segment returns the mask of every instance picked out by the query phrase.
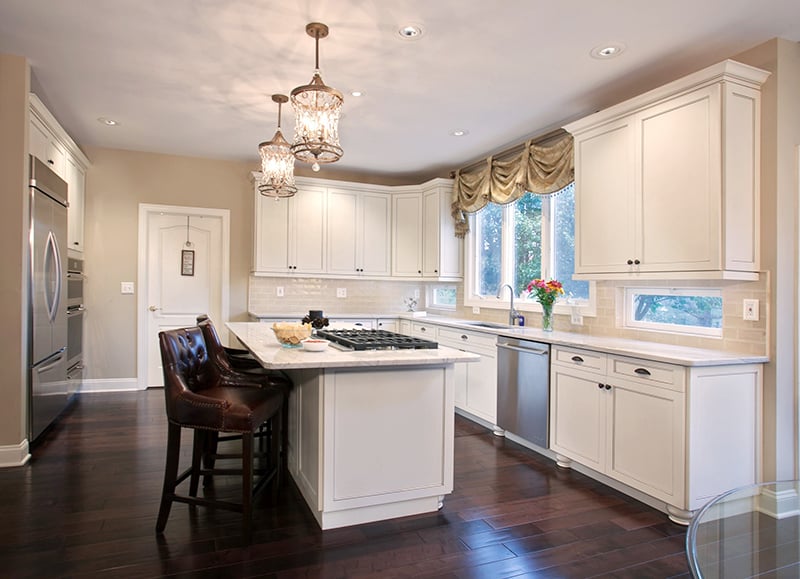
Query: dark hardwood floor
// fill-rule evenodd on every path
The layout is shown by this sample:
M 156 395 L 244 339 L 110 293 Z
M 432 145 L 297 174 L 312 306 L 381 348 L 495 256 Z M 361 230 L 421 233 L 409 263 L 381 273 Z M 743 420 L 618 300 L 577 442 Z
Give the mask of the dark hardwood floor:
M 684 550 L 685 529 L 670 522 L 665 515 L 575 472 L 559 469 L 552 461 L 503 439 L 462 418 L 456 417 L 455 488 L 438 513 L 321 532 L 291 482 L 276 497 L 268 492 L 260 496 L 251 546 L 241 544 L 240 518 L 234 513 L 175 504 L 162 539 L 154 534 L 165 456 L 166 423 L 162 390 L 144 392 L 83 395 L 35 448 L 29 466 L 0 470 L 0 577 L 72 577 L 135 578 L 158 577 L 482 577 L 543 577 L 552 578 L 597 577 L 644 578 L 689 577 Z

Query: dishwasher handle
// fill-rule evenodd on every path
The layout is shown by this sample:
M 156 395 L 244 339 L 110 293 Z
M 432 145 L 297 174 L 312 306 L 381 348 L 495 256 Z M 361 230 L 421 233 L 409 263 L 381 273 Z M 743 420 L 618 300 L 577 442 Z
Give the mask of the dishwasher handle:
M 538 355 L 549 355 L 549 349 L 529 348 L 524 348 L 502 343 L 498 343 L 497 346 L 498 349 L 504 349 L 511 350 L 524 353 L 528 353 Z

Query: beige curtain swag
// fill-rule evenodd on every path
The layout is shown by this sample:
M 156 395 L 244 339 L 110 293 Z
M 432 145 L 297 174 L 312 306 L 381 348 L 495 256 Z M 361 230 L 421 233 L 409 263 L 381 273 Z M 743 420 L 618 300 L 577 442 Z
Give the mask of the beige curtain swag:
M 573 147 L 573 139 L 571 135 L 567 135 L 551 146 L 539 146 L 528 140 L 519 155 L 507 160 L 501 161 L 489 157 L 482 168 L 467 172 L 456 171 L 451 203 L 451 213 L 455 221 L 456 237 L 463 237 L 469 230 L 466 214 L 476 212 L 489 203 L 506 204 L 514 201 L 526 193 L 547 194 L 559 191 L 574 180 Z

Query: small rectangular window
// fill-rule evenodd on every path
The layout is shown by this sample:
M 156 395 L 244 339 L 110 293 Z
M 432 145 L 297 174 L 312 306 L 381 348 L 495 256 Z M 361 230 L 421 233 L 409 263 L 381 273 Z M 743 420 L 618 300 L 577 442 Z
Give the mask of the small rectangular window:
M 441 286 L 429 286 L 427 294 L 427 307 L 435 309 L 440 309 L 455 310 L 457 301 L 456 286 L 443 285 Z
M 715 289 L 710 290 L 687 288 L 672 289 L 664 288 L 625 288 L 625 326 L 630 328 L 716 337 L 722 337 L 722 297 L 721 290 Z

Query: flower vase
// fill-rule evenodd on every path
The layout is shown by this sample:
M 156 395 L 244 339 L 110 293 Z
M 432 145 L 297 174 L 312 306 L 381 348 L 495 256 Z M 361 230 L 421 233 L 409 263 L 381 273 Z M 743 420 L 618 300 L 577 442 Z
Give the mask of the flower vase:
M 542 330 L 548 332 L 553 331 L 553 322 L 552 318 L 553 310 L 553 304 L 546 304 L 542 303 L 541 305 L 543 310 L 542 317 Z

